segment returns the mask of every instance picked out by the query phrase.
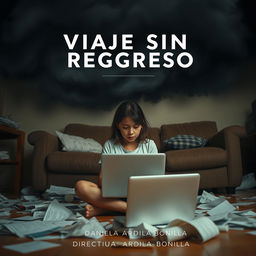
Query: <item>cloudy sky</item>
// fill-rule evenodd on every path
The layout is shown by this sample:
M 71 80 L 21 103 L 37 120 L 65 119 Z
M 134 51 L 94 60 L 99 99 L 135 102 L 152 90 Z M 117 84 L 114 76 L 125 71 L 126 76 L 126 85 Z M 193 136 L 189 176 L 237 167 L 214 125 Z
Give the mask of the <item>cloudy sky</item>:
M 156 1 L 144 0 L 137 1 L 101 0 L 74 1 L 62 0 L 31 1 L 17 0 L 7 4 L 2 9 L 0 32 L 0 76 L 4 78 L 11 78 L 28 79 L 43 92 L 46 98 L 62 101 L 69 104 L 95 108 L 111 108 L 121 101 L 128 98 L 137 100 L 141 98 L 150 101 L 155 101 L 178 94 L 193 95 L 206 95 L 232 89 L 236 75 L 244 62 L 255 56 L 252 46 L 255 22 L 250 15 L 249 1 L 223 0 L 160 0 Z M 145 38 L 147 34 L 187 35 L 187 51 L 193 55 L 194 62 L 190 68 L 186 69 L 175 66 L 170 69 L 163 68 L 153 69 L 139 69 L 129 68 L 123 69 L 116 67 L 107 70 L 99 67 L 93 68 L 67 68 L 67 57 L 68 49 L 62 34 L 67 34 L 71 37 L 75 34 L 87 34 L 90 40 L 97 34 L 101 34 L 108 43 L 113 35 L 134 34 L 134 48 L 138 51 L 145 53 Z M 77 41 L 80 45 L 75 50 L 82 56 L 83 52 L 81 41 Z M 104 76 L 109 74 L 117 76 Z

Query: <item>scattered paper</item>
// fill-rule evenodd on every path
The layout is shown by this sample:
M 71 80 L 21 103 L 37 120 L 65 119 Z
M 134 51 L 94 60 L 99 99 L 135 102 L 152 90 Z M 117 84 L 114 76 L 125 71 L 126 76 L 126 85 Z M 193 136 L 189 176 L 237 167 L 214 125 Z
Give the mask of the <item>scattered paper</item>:
M 39 219 L 38 217 L 33 217 L 35 216 L 26 215 L 28 216 L 24 216 L 13 218 L 12 219 L 12 220 L 17 221 L 31 221 Z
M 249 232 L 248 232 L 245 234 L 256 235 L 256 231 L 251 231 Z
M 231 212 L 235 210 L 236 208 L 226 200 L 224 201 L 212 209 L 208 211 L 208 214 L 212 216 L 215 215 L 222 214 L 226 214 Z
M 134 239 L 150 237 L 155 237 L 157 236 L 158 228 L 155 227 L 146 223 L 143 223 L 138 226 L 133 228 L 129 228 L 127 232 L 130 239 Z
M 13 222 L 12 219 L 0 219 L 0 225 L 5 224 L 7 224 Z
M 207 192 L 207 191 L 204 190 L 200 198 L 199 202 L 202 203 L 208 203 L 217 199 L 219 198 L 217 197 L 216 196 L 212 194 Z
M 100 238 L 106 234 L 106 231 L 102 224 L 94 217 L 89 220 L 85 220 L 87 219 L 78 222 L 74 225 L 66 228 L 62 230 L 61 231 L 65 238 L 70 237 L 80 237 L 80 236 L 97 239 Z
M 0 201 L 4 201 L 9 199 L 8 198 L 4 196 L 4 195 L 0 193 Z
M 10 214 L 10 212 L 8 211 L 0 211 L 0 217 L 7 216 L 11 215 Z
M 36 211 L 33 213 L 33 217 L 36 219 L 41 218 L 39 219 L 43 219 L 45 215 L 46 212 L 44 211 Z
M 36 251 L 47 249 L 60 246 L 60 244 L 53 243 L 42 241 L 34 241 L 30 242 L 22 243 L 18 244 L 10 245 L 3 246 L 4 248 L 12 250 L 17 252 L 24 253 L 30 253 Z
M 204 242 L 218 235 L 219 231 L 218 227 L 207 217 L 201 217 L 190 221 L 179 219 L 173 221 L 164 228 L 157 228 L 153 226 L 146 223 L 143 223 L 136 227 L 131 228 L 127 228 L 122 225 L 121 222 L 117 222 L 118 218 L 114 219 L 113 227 L 113 231 L 124 234 L 128 235 L 130 239 L 135 239 L 148 237 L 152 237 L 159 241 L 175 241 L 187 238 L 190 239 L 199 241 Z
M 219 231 L 226 232 L 231 229 L 242 230 L 245 228 L 256 228 L 256 213 L 251 210 L 238 211 L 234 206 L 255 204 L 255 202 L 239 202 L 231 205 L 222 195 L 218 197 L 205 191 L 198 198 L 199 205 L 195 212 L 198 217 L 191 221 L 178 220 L 171 222 L 168 226 L 164 225 L 160 226 L 153 226 L 146 223 L 141 223 L 138 227 L 128 228 L 124 227 L 125 220 L 125 216 L 117 216 L 112 224 L 105 222 L 100 223 L 96 218 L 87 219 L 79 213 L 84 213 L 85 202 L 81 203 L 70 203 L 75 197 L 73 189 L 63 187 L 51 186 L 48 192 L 51 196 L 46 197 L 51 200 L 42 200 L 30 195 L 23 196 L 27 201 L 20 199 L 11 200 L 0 194 L 0 202 L 1 212 L 5 217 L 12 210 L 17 209 L 23 214 L 27 212 L 33 216 L 24 216 L 13 219 L 0 219 L 0 234 L 14 234 L 20 237 L 29 237 L 36 241 L 52 239 L 64 239 L 68 237 L 86 237 L 94 239 L 100 238 L 109 232 L 114 231 L 119 234 L 126 235 L 131 239 L 136 239 L 149 237 L 169 241 L 175 241 L 181 239 L 195 239 L 199 241 L 204 242 L 217 235 Z M 256 197 L 249 197 L 248 200 L 256 199 Z M 65 201 L 65 195 L 70 198 Z M 60 234 L 50 235 L 57 232 Z
M 55 221 L 57 220 L 62 221 L 67 219 L 71 217 L 74 217 L 74 215 L 71 210 L 70 210 L 63 206 L 59 203 L 57 202 L 59 201 L 54 200 L 49 206 L 44 216 L 44 221 Z
M 256 184 L 255 175 L 252 171 L 252 173 L 249 173 L 243 176 L 242 181 L 239 187 L 236 187 L 236 190 L 243 190 L 250 189 L 256 187 Z
M 53 194 L 61 195 L 70 194 L 75 194 L 75 190 L 74 188 L 64 187 L 51 185 L 49 189 L 46 190 L 46 193 Z
M 25 195 L 23 196 L 24 200 L 31 201 L 37 201 L 38 199 L 39 198 L 33 195 Z
M 209 216 L 210 219 L 215 222 L 217 221 L 226 220 L 228 217 L 228 212 L 219 212 L 221 213 L 216 213 L 212 215 Z
M 62 239 L 65 238 L 61 235 L 44 235 L 46 236 L 33 237 L 31 238 L 35 241 L 48 240 L 58 239 Z
M 256 204 L 255 202 L 240 202 L 236 203 L 232 203 L 233 206 L 246 206 Z
M 169 224 L 167 228 L 163 229 L 162 230 L 165 235 L 158 235 L 158 239 L 162 240 L 170 241 L 174 241 L 184 239 L 186 238 L 201 242 L 205 242 L 218 235 L 219 234 L 219 230 L 217 227 L 209 218 L 205 217 L 201 217 L 190 221 L 183 220 L 181 219 L 177 219 L 173 221 Z
M 252 217 L 256 216 L 256 212 L 255 212 L 251 210 L 246 210 L 242 211 L 234 211 L 233 213 L 244 216 L 254 216 Z
M 75 222 L 71 221 L 43 221 L 38 220 L 34 221 L 16 221 L 8 224 L 4 224 L 5 227 L 13 233 L 17 235 L 19 237 L 23 237 L 27 236 L 31 234 L 34 234 L 42 232 L 49 232 L 54 231 L 58 228 L 73 224 Z

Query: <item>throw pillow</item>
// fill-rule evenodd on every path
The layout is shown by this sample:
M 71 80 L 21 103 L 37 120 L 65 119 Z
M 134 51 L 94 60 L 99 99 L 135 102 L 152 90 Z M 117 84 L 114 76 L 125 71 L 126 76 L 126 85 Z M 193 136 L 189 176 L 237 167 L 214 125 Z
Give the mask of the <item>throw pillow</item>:
M 202 137 L 191 135 L 176 135 L 178 136 L 171 137 L 171 138 L 164 141 L 165 145 L 167 150 L 172 149 L 185 149 L 201 147 L 205 146 L 208 140 Z
M 88 152 L 101 153 L 102 151 L 102 146 L 98 142 L 91 138 L 87 138 L 85 139 L 81 137 L 72 135 L 65 134 L 61 132 L 57 131 L 56 132 L 56 133 L 62 144 L 63 145 L 62 150 L 65 151 L 84 152 Z

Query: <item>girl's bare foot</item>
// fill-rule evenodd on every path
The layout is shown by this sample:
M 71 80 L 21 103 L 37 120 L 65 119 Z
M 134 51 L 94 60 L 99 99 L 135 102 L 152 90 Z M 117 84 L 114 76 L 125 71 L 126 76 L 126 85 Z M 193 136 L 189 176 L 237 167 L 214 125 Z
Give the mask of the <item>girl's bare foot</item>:
M 98 208 L 89 204 L 88 203 L 85 207 L 85 216 L 86 218 L 90 218 L 94 216 L 97 216 L 103 214 L 107 212 L 107 210 L 100 208 Z

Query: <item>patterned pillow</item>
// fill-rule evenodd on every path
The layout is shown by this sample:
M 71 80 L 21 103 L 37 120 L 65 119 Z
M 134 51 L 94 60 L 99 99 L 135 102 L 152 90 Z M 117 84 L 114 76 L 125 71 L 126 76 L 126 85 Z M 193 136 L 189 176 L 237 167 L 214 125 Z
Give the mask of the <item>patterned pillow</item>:
M 91 138 L 87 138 L 85 139 L 81 137 L 72 135 L 65 134 L 58 131 L 55 132 L 62 143 L 63 147 L 62 148 L 63 151 L 84 152 L 88 152 L 101 153 L 102 149 L 102 146 L 98 142 Z
M 168 150 L 173 149 L 185 149 L 201 147 L 205 146 L 208 140 L 202 137 L 191 135 L 178 135 L 173 137 L 172 137 L 164 141 L 166 149 Z

